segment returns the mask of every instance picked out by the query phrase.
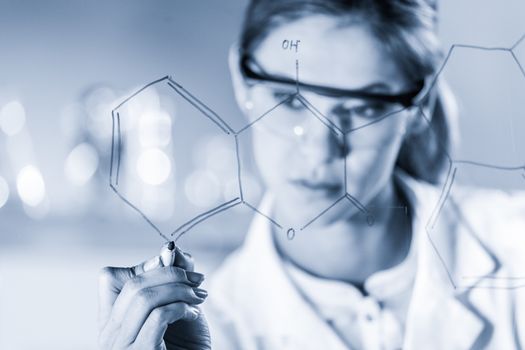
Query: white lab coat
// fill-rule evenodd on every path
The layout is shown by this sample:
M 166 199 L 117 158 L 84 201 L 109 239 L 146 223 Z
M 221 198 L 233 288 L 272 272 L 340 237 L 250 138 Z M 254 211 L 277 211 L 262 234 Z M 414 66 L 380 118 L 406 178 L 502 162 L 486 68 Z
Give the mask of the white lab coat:
M 413 233 L 419 235 L 417 242 L 417 270 L 405 326 L 404 350 L 421 349 L 519 349 L 525 345 L 525 194 L 509 195 L 501 192 L 480 190 L 453 191 L 445 203 L 432 230 L 426 226 L 440 199 L 440 189 L 401 175 L 401 182 L 414 210 Z M 212 279 L 209 298 L 205 310 L 210 326 L 213 348 L 218 350 L 293 349 L 319 349 L 342 350 L 348 348 L 302 297 L 285 272 L 280 258 L 274 249 L 270 225 L 266 219 L 256 215 L 244 243 L 237 251 L 231 254 Z

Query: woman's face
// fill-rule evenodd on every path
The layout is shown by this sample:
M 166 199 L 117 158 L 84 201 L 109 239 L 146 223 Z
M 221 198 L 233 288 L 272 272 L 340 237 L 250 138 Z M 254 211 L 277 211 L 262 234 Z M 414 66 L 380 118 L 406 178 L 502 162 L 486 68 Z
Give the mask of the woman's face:
M 395 162 L 413 113 L 399 109 L 388 110 L 393 106 L 357 99 L 344 99 L 324 96 L 305 90 L 299 90 L 304 103 L 291 91 L 279 87 L 258 84 L 246 87 L 245 110 L 251 120 L 255 120 L 271 109 L 271 111 L 253 125 L 252 130 L 255 159 L 268 189 L 273 195 L 275 205 L 273 214 L 288 227 L 301 228 L 347 193 L 365 206 L 375 206 L 391 181 Z M 339 19 L 327 16 L 311 16 L 282 25 L 269 33 L 251 56 L 267 74 L 295 79 L 297 75 L 301 83 L 387 94 L 398 94 L 410 90 L 411 86 L 394 60 L 364 25 L 358 22 L 342 25 Z M 327 225 L 340 220 L 363 220 L 356 205 L 335 205 L 315 221 L 314 225 Z M 283 48 L 283 40 L 300 40 L 298 51 Z M 396 112 L 384 118 L 377 118 L 374 110 Z M 278 104 L 288 98 L 286 102 L 273 109 Z M 337 130 L 344 130 L 346 134 L 339 134 Z

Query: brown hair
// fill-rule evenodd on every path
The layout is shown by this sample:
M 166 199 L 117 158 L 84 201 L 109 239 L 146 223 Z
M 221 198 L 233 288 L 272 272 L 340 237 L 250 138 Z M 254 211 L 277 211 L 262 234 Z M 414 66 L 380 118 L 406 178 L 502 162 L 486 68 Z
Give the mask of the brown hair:
M 330 15 L 341 19 L 341 25 L 345 25 L 345 20 L 358 20 L 369 28 L 390 54 L 397 59 L 399 65 L 410 80 L 419 81 L 435 74 L 442 59 L 442 50 L 436 33 L 437 15 L 435 4 L 429 0 L 252 0 L 247 9 L 241 33 L 240 44 L 241 51 L 247 53 L 253 52 L 270 31 L 283 24 L 312 15 Z M 423 131 L 406 138 L 398 155 L 397 166 L 415 178 L 432 183 L 437 183 L 443 174 L 443 171 L 448 164 L 448 156 L 451 146 L 451 123 L 444 97 L 438 85 L 438 94 L 431 116 L 428 116 L 429 126 Z

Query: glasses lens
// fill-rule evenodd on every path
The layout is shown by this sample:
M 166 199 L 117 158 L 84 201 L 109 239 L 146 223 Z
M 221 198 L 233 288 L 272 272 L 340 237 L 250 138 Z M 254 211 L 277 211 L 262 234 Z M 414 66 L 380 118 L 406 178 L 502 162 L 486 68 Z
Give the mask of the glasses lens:
M 388 119 L 405 108 L 399 104 L 377 100 L 371 100 L 355 99 L 342 102 L 334 102 L 335 106 L 330 113 L 330 117 L 344 133 L 348 133 L 380 123 L 384 125 L 388 124 Z
M 305 136 L 315 128 L 330 128 L 334 133 L 346 134 L 348 138 L 353 138 L 352 145 L 376 145 L 383 142 L 394 134 L 402 111 L 406 109 L 400 103 L 396 103 L 374 99 L 328 97 L 307 91 L 298 93 L 294 86 L 277 84 L 266 84 L 262 83 L 252 86 L 252 95 L 255 102 L 251 107 L 251 121 L 255 129 L 266 131 L 284 138 L 291 139 L 298 136 Z
M 271 86 L 264 84 L 259 84 L 252 87 L 253 102 L 250 106 L 249 116 L 254 129 L 264 131 L 287 138 L 293 137 L 294 127 L 296 132 L 308 119 L 308 110 L 304 105 L 296 90 L 287 86 Z

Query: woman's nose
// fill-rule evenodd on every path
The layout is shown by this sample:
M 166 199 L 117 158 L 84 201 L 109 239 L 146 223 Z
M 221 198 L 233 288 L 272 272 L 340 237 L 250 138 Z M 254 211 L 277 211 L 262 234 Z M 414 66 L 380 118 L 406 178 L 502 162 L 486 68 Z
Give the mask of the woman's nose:
M 344 157 L 348 152 L 345 145 L 343 134 L 329 124 L 327 120 L 323 120 L 321 116 L 315 116 L 311 115 L 303 126 L 296 127 L 295 134 L 300 138 L 300 147 L 302 155 L 306 157 L 308 161 L 314 164 L 324 164 Z

